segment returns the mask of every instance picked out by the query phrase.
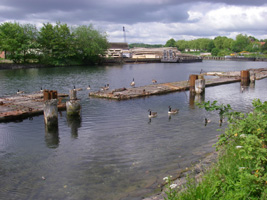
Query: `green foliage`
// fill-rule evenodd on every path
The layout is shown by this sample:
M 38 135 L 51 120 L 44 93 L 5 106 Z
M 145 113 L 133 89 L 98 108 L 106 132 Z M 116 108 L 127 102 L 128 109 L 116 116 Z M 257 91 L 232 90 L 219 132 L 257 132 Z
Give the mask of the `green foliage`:
M 7 59 L 11 59 L 16 63 L 23 63 L 38 60 L 41 64 L 58 65 L 81 64 L 95 63 L 108 48 L 107 35 L 94 29 L 92 25 L 88 26 L 82 26 L 75 28 L 73 32 L 70 29 L 67 24 L 63 24 L 58 21 L 55 26 L 49 23 L 44 24 L 38 32 L 35 26 L 29 24 L 23 25 L 16 23 L 7 22 L 0 25 L 0 50 L 6 51 Z
M 15 63 L 24 63 L 28 60 L 26 59 L 34 58 L 34 50 L 37 46 L 36 40 L 37 34 L 37 30 L 35 26 L 29 24 L 23 25 L 18 24 L 20 23 L 15 23 L 7 22 L 0 25 L 0 50 L 5 51 L 7 52 L 6 57 L 11 60 Z
M 129 44 L 129 48 L 139 47 L 146 48 L 160 48 L 164 46 L 165 45 L 159 44 L 151 44 L 137 43 L 131 43 L 133 44 Z
M 105 52 L 108 47 L 107 36 L 94 29 L 92 25 L 88 26 L 80 26 L 74 29 L 75 42 L 76 54 L 77 59 L 81 60 L 84 63 L 96 62 L 99 57 L 98 55 L 104 55 Z
M 172 38 L 168 40 L 164 46 L 167 47 L 176 47 L 176 41 Z
M 220 135 L 217 145 L 220 155 L 219 153 L 218 161 L 212 167 L 203 177 L 201 183 L 197 183 L 194 179 L 190 179 L 186 187 L 187 189 L 182 192 L 178 193 L 178 190 L 166 190 L 169 192 L 167 196 L 174 200 L 183 199 L 193 200 L 194 199 L 203 199 L 207 200 L 216 199 L 266 199 L 267 195 L 267 137 L 266 133 L 267 129 L 267 102 L 262 102 L 257 99 L 252 104 L 254 108 L 253 112 L 248 113 L 234 112 L 230 105 L 217 105 L 217 101 L 212 102 L 206 102 L 197 105 L 207 111 L 219 111 L 220 116 L 221 115 L 228 118 L 228 126 L 224 133 Z M 172 186 L 170 181 L 168 187 Z

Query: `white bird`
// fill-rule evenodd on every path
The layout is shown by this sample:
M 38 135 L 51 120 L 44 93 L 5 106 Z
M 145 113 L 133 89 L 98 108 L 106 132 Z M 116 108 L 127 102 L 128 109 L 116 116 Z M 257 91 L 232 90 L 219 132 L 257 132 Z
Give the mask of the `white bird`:
M 25 92 L 23 91 L 18 90 L 17 93 L 18 94 L 23 94 Z
M 90 85 L 88 85 L 87 90 L 90 90 L 91 89 Z
M 157 80 L 153 79 L 152 82 L 153 84 L 157 83 Z
M 134 77 L 133 80 L 130 85 L 133 86 L 135 86 Z
M 43 175 L 42 178 L 43 180 L 47 180 L 46 179 Z
M 157 117 L 157 112 L 153 112 L 149 109 L 148 111 L 149 113 L 148 117 L 151 118 Z
M 179 109 L 172 109 L 170 105 L 168 108 L 169 108 L 168 113 L 169 114 L 174 114 L 178 113 Z

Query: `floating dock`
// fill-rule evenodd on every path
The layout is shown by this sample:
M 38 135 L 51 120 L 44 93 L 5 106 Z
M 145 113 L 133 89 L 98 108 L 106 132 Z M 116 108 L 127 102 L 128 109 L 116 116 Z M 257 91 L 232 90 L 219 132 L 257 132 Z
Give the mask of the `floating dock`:
M 30 94 L 21 94 L 8 97 L 4 97 L 0 98 L 0 122 L 4 122 L 11 121 L 20 120 L 37 115 L 39 115 L 43 114 L 44 102 L 44 97 L 43 93 L 39 92 L 40 93 Z M 63 97 L 67 97 L 69 95 L 63 94 L 58 94 L 59 103 L 58 104 L 58 109 L 61 110 L 65 110 L 66 108 L 66 104 L 60 101 Z
M 158 83 L 144 86 L 128 88 L 122 88 L 111 90 L 103 90 L 89 93 L 89 97 L 105 98 L 119 100 L 124 100 L 155 95 L 159 95 L 173 92 L 189 90 L 190 89 L 189 80 L 188 81 L 184 81 L 165 83 Z M 200 74 L 200 76 L 217 76 L 217 78 L 206 79 L 205 87 L 206 87 L 237 82 L 241 82 L 240 70 L 235 72 L 209 72 Z M 267 68 L 262 68 L 260 69 L 250 69 L 249 71 L 253 72 L 258 80 L 267 77 Z

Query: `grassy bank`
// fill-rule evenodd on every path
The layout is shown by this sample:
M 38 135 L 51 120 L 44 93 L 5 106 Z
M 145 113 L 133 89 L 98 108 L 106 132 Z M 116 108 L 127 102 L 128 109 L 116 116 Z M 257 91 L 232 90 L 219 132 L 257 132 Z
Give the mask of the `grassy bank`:
M 172 183 L 169 178 L 165 179 L 168 183 L 168 188 L 166 191 L 166 199 L 179 200 L 177 199 L 190 200 L 198 200 L 221 199 L 225 200 L 240 199 L 260 199 L 262 200 L 267 199 L 267 133 L 267 102 L 262 102 L 259 100 L 254 100 L 252 104 L 254 108 L 253 112 L 247 113 L 234 112 L 229 105 L 225 106 L 223 105 L 217 106 L 215 101 L 212 104 L 209 102 L 202 104 L 202 107 L 209 111 L 216 110 L 219 112 L 221 118 L 227 119 L 228 126 L 224 133 L 220 137 L 216 145 L 216 147 L 219 152 L 218 160 L 202 178 L 201 182 L 198 184 L 194 178 L 188 178 L 186 186 L 183 188 L 177 188 L 177 185 Z

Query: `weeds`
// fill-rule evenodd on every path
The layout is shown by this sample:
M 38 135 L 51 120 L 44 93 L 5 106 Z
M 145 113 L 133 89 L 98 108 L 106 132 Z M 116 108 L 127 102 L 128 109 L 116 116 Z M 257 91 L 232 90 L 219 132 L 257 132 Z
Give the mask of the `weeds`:
M 221 134 L 217 143 L 216 144 L 216 149 L 220 151 L 217 163 L 202 177 L 202 182 L 198 184 L 194 179 L 188 179 L 186 187 L 187 189 L 179 193 L 177 188 L 171 187 L 172 184 L 169 178 L 168 187 L 166 192 L 167 199 L 176 200 L 198 200 L 220 199 L 224 200 L 237 199 L 267 199 L 267 116 L 267 102 L 262 102 L 257 99 L 252 104 L 254 108 L 253 112 L 249 113 L 234 112 L 230 105 L 217 105 L 217 102 L 204 102 L 203 104 L 199 104 L 199 107 L 206 109 L 208 111 L 219 111 L 220 118 L 227 118 L 228 126 L 223 134 Z

